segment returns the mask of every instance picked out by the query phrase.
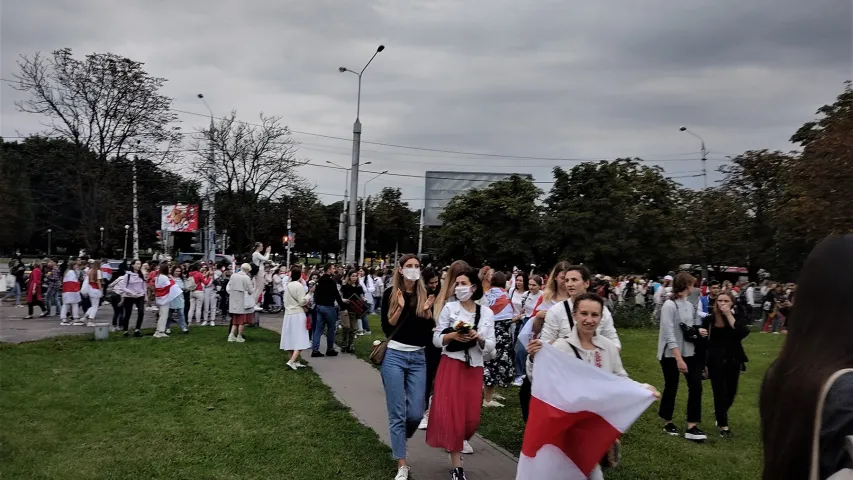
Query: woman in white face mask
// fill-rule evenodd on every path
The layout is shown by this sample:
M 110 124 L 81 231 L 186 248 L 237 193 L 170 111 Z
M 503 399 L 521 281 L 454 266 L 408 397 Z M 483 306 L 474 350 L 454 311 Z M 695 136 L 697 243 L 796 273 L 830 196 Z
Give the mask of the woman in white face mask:
M 406 442 L 415 432 L 424 413 L 427 375 L 424 348 L 431 341 L 434 327 L 431 310 L 434 298 L 428 295 L 421 279 L 419 260 L 413 255 L 404 255 L 393 276 L 392 287 L 385 290 L 381 305 L 381 321 L 383 331 L 388 339 L 387 348 L 381 366 L 381 374 L 385 391 L 389 422 L 392 453 L 398 464 L 398 471 L 395 480 L 405 480 L 409 478 L 409 468 L 406 457 Z
M 464 480 L 465 476 L 462 467 L 462 454 L 464 442 L 472 437 L 479 426 L 482 403 L 481 399 L 484 377 L 484 355 L 493 352 L 495 348 L 494 314 L 490 308 L 479 305 L 476 301 L 484 296 L 477 270 L 469 269 L 450 281 L 455 284 L 454 292 L 458 301 L 446 304 L 440 314 L 433 341 L 435 346 L 443 349 L 442 356 L 435 379 L 434 391 L 426 437 L 427 444 L 450 452 L 453 480 Z

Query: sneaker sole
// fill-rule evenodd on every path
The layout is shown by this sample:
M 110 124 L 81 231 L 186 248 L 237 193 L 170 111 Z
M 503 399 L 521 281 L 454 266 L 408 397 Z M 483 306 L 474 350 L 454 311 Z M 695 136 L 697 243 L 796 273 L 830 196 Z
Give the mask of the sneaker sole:
M 686 433 L 685 434 L 685 439 L 693 441 L 702 441 L 707 440 L 707 435 L 697 435 Z
M 664 433 L 671 436 L 680 436 L 680 433 L 676 432 L 670 432 L 666 430 L 664 430 Z

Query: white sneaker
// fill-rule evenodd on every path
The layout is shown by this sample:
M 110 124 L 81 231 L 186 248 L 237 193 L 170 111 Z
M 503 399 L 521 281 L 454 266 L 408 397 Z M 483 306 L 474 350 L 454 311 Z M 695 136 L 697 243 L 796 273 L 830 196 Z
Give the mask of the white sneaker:
M 228 342 L 236 342 L 237 340 L 237 339 L 233 334 L 229 334 L 228 338 Z
M 410 467 L 408 466 L 400 466 L 394 480 L 408 480 L 409 478 Z
M 238 343 L 243 343 L 245 342 L 245 338 L 241 335 L 238 335 L 235 340 Z
M 428 423 L 429 415 L 427 412 L 423 417 L 418 427 L 419 430 L 426 430 L 428 426 Z
M 462 453 L 465 454 L 473 454 L 474 452 L 473 448 L 467 440 L 463 440 L 463 448 Z
M 504 405 L 494 400 L 488 402 L 486 401 L 483 402 L 482 406 L 486 408 L 504 407 Z
M 171 335 L 171 333 L 172 333 L 170 328 L 167 328 L 165 331 L 165 332 L 167 335 Z
M 211 320 L 208 324 L 208 326 L 213 327 L 215 326 L 215 321 Z
M 209 324 L 207 323 L 209 322 L 205 321 L 201 323 L 201 326 L 206 326 Z
M 263 311 L 263 308 L 259 306 L 255 306 L 254 310 L 257 311 Z
M 296 361 L 292 363 L 297 366 L 295 367 L 302 368 L 306 367 L 307 366 L 298 361 Z
M 117 331 L 118 331 L 118 329 L 117 327 L 113 325 L 114 326 L 110 326 L 109 329 L 110 332 L 113 333 Z
M 169 338 L 169 336 L 167 333 L 163 332 L 155 332 L 153 335 L 154 338 Z
M 298 368 L 293 361 L 290 361 L 286 362 L 286 365 L 292 369 L 292 370 L 296 371 Z
M 506 397 L 505 397 L 498 393 L 496 393 L 493 395 L 493 399 L 496 400 L 506 400 Z
M 92 320 L 91 320 L 85 325 L 88 327 L 95 327 L 95 322 Z
M 521 387 L 523 384 L 523 377 L 519 376 L 520 377 L 516 377 L 513 382 L 513 386 L 517 387 Z
M 84 326 L 86 323 L 81 320 L 74 320 L 72 324 L 74 326 Z
M 154 306 L 150 307 L 148 307 L 147 310 L 150 311 L 159 311 L 159 308 Z
M 72 322 L 71 322 L 66 319 L 67 320 L 61 320 L 60 325 L 63 326 L 71 326 L 73 325 Z

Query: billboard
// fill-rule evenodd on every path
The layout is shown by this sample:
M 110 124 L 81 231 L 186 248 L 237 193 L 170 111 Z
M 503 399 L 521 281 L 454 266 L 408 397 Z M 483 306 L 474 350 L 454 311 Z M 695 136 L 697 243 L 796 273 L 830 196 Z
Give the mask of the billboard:
M 531 174 L 483 172 L 426 171 L 425 175 L 424 216 L 424 226 L 441 226 L 439 215 L 450 200 L 457 195 L 464 193 L 471 189 L 486 187 L 494 182 L 506 179 L 513 175 L 518 175 L 525 178 L 532 178 Z
M 161 212 L 161 230 L 165 232 L 194 232 L 198 230 L 199 226 L 199 210 L 198 205 L 178 204 L 172 205 L 163 205 Z

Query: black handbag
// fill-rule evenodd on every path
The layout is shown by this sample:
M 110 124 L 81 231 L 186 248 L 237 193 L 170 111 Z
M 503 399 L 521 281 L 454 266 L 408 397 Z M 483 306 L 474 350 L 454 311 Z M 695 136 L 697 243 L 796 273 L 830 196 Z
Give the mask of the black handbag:
M 448 352 L 466 351 L 476 344 L 476 340 L 465 342 L 455 340 L 451 340 L 445 347 Z M 477 330 L 481 315 L 481 306 L 477 303 L 475 313 L 475 318 L 473 330 Z M 456 331 L 453 327 L 449 327 L 441 331 L 442 335 L 455 332 Z
M 688 325 L 683 322 L 679 321 L 679 326 L 682 332 L 684 340 L 692 343 L 696 343 L 700 340 L 701 336 L 699 333 L 699 327 L 692 325 Z M 678 313 L 678 307 L 677 302 L 673 301 L 677 311 Z

